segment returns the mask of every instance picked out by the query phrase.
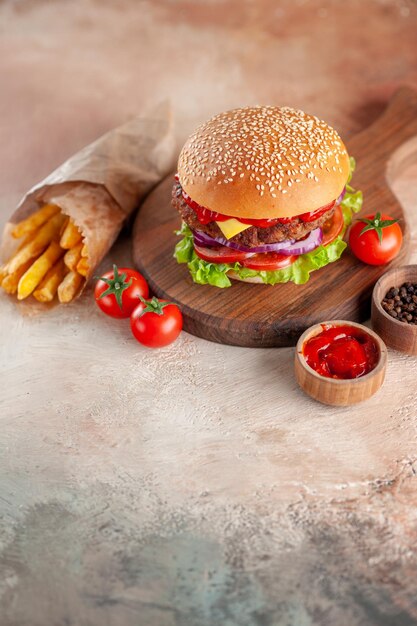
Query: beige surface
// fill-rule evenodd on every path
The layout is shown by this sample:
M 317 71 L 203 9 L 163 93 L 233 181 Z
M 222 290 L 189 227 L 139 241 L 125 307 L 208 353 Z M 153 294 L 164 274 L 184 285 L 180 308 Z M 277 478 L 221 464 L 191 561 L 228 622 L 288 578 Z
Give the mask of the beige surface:
M 293 374 L 293 349 L 254 350 L 219 346 L 183 334 L 176 345 L 156 352 L 142 348 L 131 339 L 127 325 L 103 317 L 94 306 L 89 288 L 83 298 L 63 311 L 57 308 L 43 316 L 25 316 L 7 297 L 0 297 L 1 392 L 0 439 L 0 601 L 2 625 L 80 624 L 165 626 L 178 625 L 363 625 L 406 626 L 417 623 L 416 582 L 417 495 L 415 479 L 417 395 L 415 359 L 390 352 L 386 382 L 377 396 L 352 409 L 333 409 L 316 404 L 299 392 Z M 0 7 L 0 212 L 1 225 L 24 191 L 85 143 L 151 104 L 169 96 L 179 119 L 178 140 L 195 121 L 226 107 L 261 102 L 305 107 L 335 125 L 343 136 L 364 127 L 399 83 L 417 84 L 416 45 L 417 12 L 413 2 L 249 2 L 92 1 L 55 2 L 6 0 Z M 417 242 L 416 167 L 395 185 L 410 221 L 415 250 Z M 131 261 L 128 235 L 120 240 L 102 266 Z

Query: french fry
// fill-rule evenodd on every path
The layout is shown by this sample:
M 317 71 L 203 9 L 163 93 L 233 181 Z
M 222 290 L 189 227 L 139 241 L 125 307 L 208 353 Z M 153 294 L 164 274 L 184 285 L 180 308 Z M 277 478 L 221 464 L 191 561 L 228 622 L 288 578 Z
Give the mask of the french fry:
M 61 237 L 64 231 L 67 226 L 70 219 L 68 216 L 65 216 L 65 218 L 63 224 L 61 226 L 60 233 L 60 237 Z
M 39 230 L 34 238 L 24 247 L 15 254 L 8 262 L 8 269 L 9 273 L 13 273 L 20 267 L 29 260 L 40 255 L 48 245 L 52 241 L 57 239 L 59 235 L 59 229 L 65 217 L 59 213 L 50 218 Z
M 47 273 L 35 291 L 33 292 L 33 296 L 40 302 L 48 302 L 52 301 L 57 291 L 59 285 L 62 281 L 67 271 L 67 268 L 63 259 L 60 259 Z
M 60 210 L 58 206 L 50 204 L 46 204 L 37 211 L 24 220 L 18 223 L 14 228 L 11 233 L 14 238 L 19 238 L 36 230 Z
M 66 252 L 64 257 L 64 261 L 69 270 L 74 271 L 76 270 L 76 267 L 81 258 L 82 242 L 81 242 Z
M 64 230 L 61 236 L 60 243 L 61 247 L 66 249 L 70 249 L 77 245 L 81 239 L 81 234 L 77 227 L 72 220 L 69 220 L 67 225 Z
M 61 303 L 69 303 L 74 297 L 77 293 L 80 288 L 83 281 L 83 277 L 76 272 L 70 271 L 65 277 L 58 287 L 58 298 Z
M 2 279 L 1 284 L 2 287 L 7 293 L 12 294 L 16 293 L 19 281 L 22 276 L 32 264 L 32 260 L 30 258 L 26 263 L 19 267 L 15 272 L 8 274 Z
M 36 237 L 37 231 L 32 231 L 25 237 L 22 240 L 19 245 L 17 249 L 19 251 L 22 249 Z
M 81 256 L 85 258 L 88 258 L 88 249 L 87 244 L 84 244 L 82 247 L 81 252 Z
M 0 267 L 0 286 L 4 278 L 8 275 L 7 266 L 8 265 L 2 265 L 4 266 Z
M 19 280 L 17 291 L 17 296 L 18 300 L 24 299 L 30 295 L 39 284 L 43 278 L 55 263 L 63 254 L 64 251 L 56 241 L 52 241 L 46 250 L 28 269 Z
M 84 257 L 82 257 L 80 261 L 78 263 L 76 267 L 77 272 L 83 276 L 86 277 L 89 269 L 89 265 L 88 260 Z

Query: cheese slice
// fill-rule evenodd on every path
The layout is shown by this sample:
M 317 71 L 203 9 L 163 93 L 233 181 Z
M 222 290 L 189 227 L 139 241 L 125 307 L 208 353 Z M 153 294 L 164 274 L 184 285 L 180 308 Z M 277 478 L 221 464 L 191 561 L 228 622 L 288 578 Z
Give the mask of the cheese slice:
M 224 221 L 217 221 L 216 223 L 226 238 L 229 239 L 241 232 L 251 227 L 251 224 L 245 224 L 234 218 L 229 219 Z

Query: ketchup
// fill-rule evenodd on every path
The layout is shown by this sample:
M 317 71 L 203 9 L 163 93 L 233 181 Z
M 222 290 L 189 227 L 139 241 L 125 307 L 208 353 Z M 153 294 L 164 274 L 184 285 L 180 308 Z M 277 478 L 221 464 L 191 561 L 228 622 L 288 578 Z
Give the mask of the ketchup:
M 331 203 L 314 211 L 298 215 L 296 218 L 281 218 L 261 219 L 237 218 L 240 222 L 261 228 L 268 228 L 279 223 L 289 223 L 295 219 L 299 219 L 303 222 L 311 222 L 319 218 L 333 207 L 336 201 L 332 201 Z M 226 221 L 231 217 L 211 210 L 198 204 L 198 203 L 191 199 L 189 195 L 182 189 L 182 195 L 185 201 L 194 211 L 201 224 L 207 224 L 216 221 Z
M 379 349 L 374 339 L 367 333 L 359 328 L 347 325 L 339 326 L 322 325 L 323 331 L 303 344 L 303 355 L 308 365 L 322 376 L 337 379 L 351 379 L 363 376 L 375 368 L 379 358 Z
M 203 224 L 207 224 L 214 221 L 225 221 L 231 218 L 230 216 L 226 216 L 206 208 L 200 205 L 190 198 L 190 196 L 184 191 L 182 191 L 182 195 L 185 201 L 195 212 L 199 221 Z

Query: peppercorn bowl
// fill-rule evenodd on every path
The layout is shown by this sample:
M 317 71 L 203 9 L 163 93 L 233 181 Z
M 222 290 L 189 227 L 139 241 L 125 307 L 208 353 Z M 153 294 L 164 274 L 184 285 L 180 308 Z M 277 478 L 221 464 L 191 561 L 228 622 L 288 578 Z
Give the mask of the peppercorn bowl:
M 374 287 L 372 297 L 372 327 L 385 342 L 387 346 L 410 355 L 417 355 L 417 265 L 406 265 L 397 268 L 393 268 L 381 276 Z
M 337 406 L 346 406 L 362 402 L 376 393 L 384 381 L 387 361 L 387 349 L 382 339 L 374 332 L 361 324 L 343 320 L 330 320 L 312 326 L 305 331 L 298 340 L 295 353 L 295 373 L 296 379 L 302 390 L 316 400 L 325 404 Z M 320 368 L 325 360 L 325 355 L 315 348 L 319 358 L 316 364 L 309 359 L 308 346 L 317 342 L 326 330 L 334 328 L 337 332 L 334 333 L 336 340 L 342 339 L 348 333 L 347 329 L 352 329 L 352 334 L 368 342 L 372 347 L 373 360 L 371 369 L 353 372 L 359 377 L 345 378 L 337 375 L 346 376 L 349 372 L 341 362 L 343 353 L 340 345 L 334 350 L 326 353 L 331 357 L 330 365 L 336 368 L 335 372 L 328 372 L 325 376 L 320 372 Z M 354 346 L 347 344 L 348 355 L 347 362 L 348 366 L 355 361 L 355 350 L 351 350 Z M 358 344 L 358 354 L 363 354 L 362 345 Z M 320 367 L 316 367 L 319 362 Z

